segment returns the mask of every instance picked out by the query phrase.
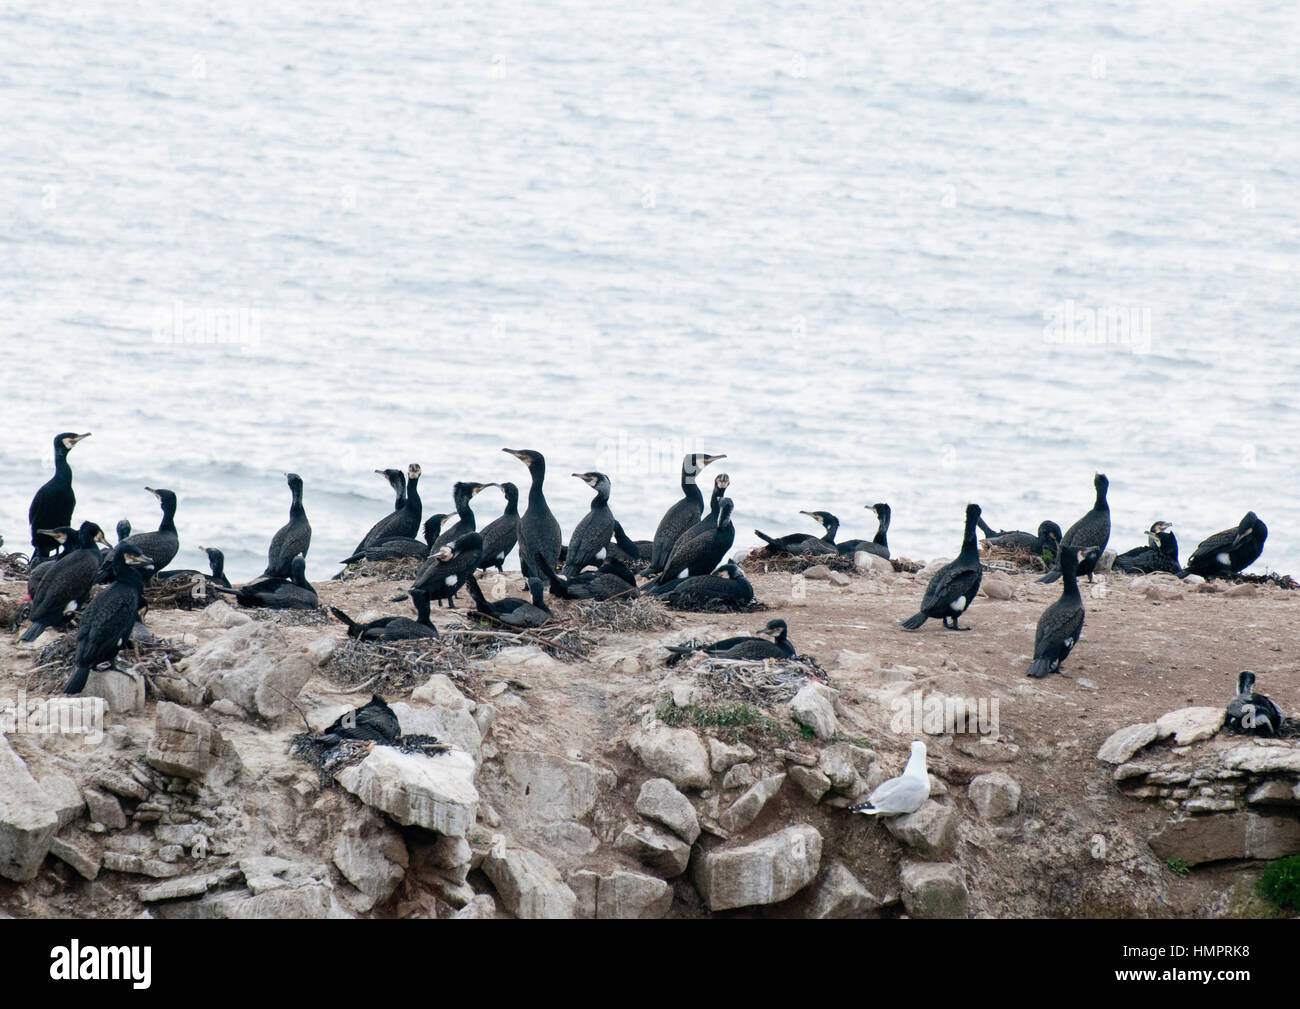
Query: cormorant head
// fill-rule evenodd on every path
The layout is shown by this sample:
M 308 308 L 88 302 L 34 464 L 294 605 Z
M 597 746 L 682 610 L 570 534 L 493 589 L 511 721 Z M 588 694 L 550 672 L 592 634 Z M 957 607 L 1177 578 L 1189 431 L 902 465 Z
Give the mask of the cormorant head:
M 294 583 L 301 584 L 305 584 L 305 559 L 302 554 L 298 554 L 291 560 L 291 579 Z
M 115 559 L 125 567 L 153 568 L 152 559 L 133 543 L 119 544 L 115 549 Z
M 401 469 L 374 469 L 375 473 L 383 476 L 393 489 L 396 490 L 405 487 L 406 475 Z
M 981 509 L 979 504 L 971 503 L 966 506 L 966 522 L 967 526 L 973 528 L 976 524 L 981 515 Z
M 107 541 L 101 528 L 94 522 L 87 521 L 82 523 L 79 532 L 81 545 L 89 547 L 96 543 L 101 543 L 107 546 Z
M 715 477 L 714 486 L 716 491 L 724 491 L 729 488 L 730 482 L 729 474 L 724 472 Z
M 1057 523 L 1047 520 L 1040 523 L 1037 530 L 1037 535 L 1041 541 L 1059 544 L 1062 538 L 1062 531 Z
M 879 521 L 887 527 L 892 516 L 892 512 L 891 507 L 887 504 L 882 502 L 878 502 L 868 506 L 875 514 Z
M 424 521 L 424 534 L 427 542 L 432 543 L 437 537 L 441 530 L 441 528 L 448 516 L 445 514 L 435 514 Z
M 131 535 L 131 524 L 129 520 L 124 518 L 118 521 L 116 525 L 116 534 L 119 542 L 125 539 Z
M 755 633 L 760 636 L 769 636 L 775 639 L 787 633 L 787 625 L 785 621 L 781 619 L 773 619 Z
M 494 485 L 471 482 L 458 482 L 453 485 L 453 496 L 455 501 L 467 501 L 481 491 L 485 487 Z
M 683 462 L 683 472 L 687 475 L 693 477 L 713 462 L 728 457 L 724 454 L 720 455 L 711 455 L 700 453 L 693 453 L 685 456 Z
M 445 563 L 451 560 L 453 555 L 453 549 L 451 545 L 443 544 L 433 556 L 440 562 Z
M 1237 683 L 1237 693 L 1242 696 L 1251 692 L 1256 681 L 1256 677 L 1254 673 L 1250 671 L 1242 671 L 1239 675 Z
M 297 473 L 285 473 L 286 481 L 292 492 L 301 493 L 303 486 L 303 480 Z
M 1097 473 L 1094 478 L 1094 485 L 1097 495 L 1098 502 L 1105 500 L 1109 485 L 1109 481 L 1105 474 Z
M 511 482 L 505 482 L 498 485 L 502 490 L 508 504 L 517 504 L 519 494 L 518 487 Z
M 801 511 L 799 513 L 812 517 L 825 528 L 829 529 L 832 524 L 838 527 L 839 523 L 838 518 L 829 512 L 823 511 Z
M 211 569 L 215 574 L 221 572 L 224 566 L 224 554 L 220 549 L 212 548 L 200 547 L 205 553 L 209 561 Z
M 724 528 L 731 523 L 734 506 L 734 499 L 728 498 L 724 498 L 720 504 L 718 520 L 718 529 Z
M 525 464 L 531 471 L 536 466 L 544 470 L 545 464 L 545 460 L 541 453 L 534 450 L 512 450 L 504 447 L 502 451 L 515 457 Z
M 76 528 L 68 526 L 61 526 L 50 529 L 41 529 L 37 530 L 38 534 L 50 537 L 56 540 L 61 545 L 67 543 L 70 537 L 79 534 Z
M 1253 537 L 1261 534 L 1262 530 L 1266 535 L 1266 529 L 1255 513 L 1251 510 L 1242 519 L 1238 527 L 1237 535 L 1230 549 L 1234 549 Z
M 407 476 L 409 481 L 418 481 L 422 473 L 422 468 L 417 464 L 413 463 L 408 466 Z
M 145 489 L 154 495 L 159 501 L 165 513 L 168 510 L 174 511 L 177 503 L 177 498 L 174 492 L 168 489 L 159 489 L 147 487 Z M 289 485 L 292 486 L 292 480 Z
M 90 433 L 81 434 L 77 434 L 73 432 L 64 432 L 55 436 L 54 441 L 54 445 L 56 454 L 65 454 L 69 451 L 80 441 L 86 438 L 90 437 Z
M 743 574 L 740 568 L 734 562 L 729 562 L 719 568 L 716 574 L 732 579 L 743 579 Z

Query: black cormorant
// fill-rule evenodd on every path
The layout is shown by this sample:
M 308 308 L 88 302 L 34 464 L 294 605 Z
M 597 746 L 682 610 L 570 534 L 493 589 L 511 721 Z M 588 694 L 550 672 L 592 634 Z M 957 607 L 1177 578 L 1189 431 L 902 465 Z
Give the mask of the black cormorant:
M 1243 671 L 1238 675 L 1237 694 L 1228 704 L 1226 710 L 1226 722 L 1230 731 L 1263 736 L 1276 736 L 1282 727 L 1283 713 L 1277 705 L 1265 695 L 1253 692 L 1256 677 L 1252 671 Z
M 389 484 L 395 495 L 394 506 L 394 511 L 400 511 L 404 508 L 406 500 L 406 485 L 407 481 L 406 474 L 400 469 L 391 468 L 382 470 L 375 470 L 376 473 L 384 477 Z
M 701 519 L 703 512 L 703 497 L 696 483 L 697 474 L 713 462 L 727 456 L 694 453 L 684 456 L 681 471 L 681 488 L 684 495 L 666 511 L 656 528 L 650 565 L 645 574 L 656 575 L 662 571 L 678 539 Z
M 209 548 L 199 547 L 206 553 L 210 567 L 210 574 L 192 569 L 170 569 L 154 577 L 161 581 L 169 581 L 174 578 L 181 577 L 192 578 L 197 577 L 202 578 L 213 585 L 228 588 L 233 587 L 224 573 L 224 555 L 222 551 L 216 548 Z
M 335 607 L 330 608 L 331 613 L 348 627 L 348 636 L 366 641 L 401 640 L 420 638 L 438 638 L 439 634 L 430 617 L 430 606 L 427 594 L 419 589 L 411 589 L 408 595 L 417 613 L 417 620 L 402 616 L 384 617 L 362 624 L 352 620 L 347 614 Z
M 406 496 L 402 508 L 394 511 L 375 524 L 358 544 L 352 553 L 359 554 L 368 547 L 383 539 L 395 536 L 413 538 L 419 533 L 422 514 L 422 504 L 418 489 L 421 472 L 420 465 L 412 463 L 408 468 L 408 480 L 406 486 Z
M 146 487 L 159 501 L 162 511 L 162 518 L 157 531 L 134 534 L 122 542 L 135 546 L 151 559 L 153 573 L 161 572 L 176 555 L 179 548 L 179 540 L 174 518 L 177 506 L 177 495 L 171 490 Z
M 71 614 L 85 605 L 100 569 L 101 561 L 97 543 L 107 543 L 100 527 L 92 522 L 83 522 L 77 533 L 77 547 L 44 567 L 48 570 L 40 581 L 33 596 L 30 614 L 31 625 L 19 639 L 26 642 L 34 641 L 48 627 L 57 627 Z
M 606 474 L 593 472 L 571 474 L 581 479 L 596 491 L 588 512 L 575 527 L 569 541 L 563 575 L 571 579 L 585 568 L 603 563 L 607 558 L 616 523 L 608 502 L 612 485 Z
M 30 559 L 27 571 L 27 601 L 34 599 L 44 578 L 49 572 L 55 562 L 78 548 L 80 543 L 79 530 L 70 526 L 61 526 L 51 529 L 37 530 L 43 535 L 48 537 L 57 544 L 58 552 L 44 557 Z
M 723 639 L 706 645 L 665 646 L 673 656 L 668 663 L 673 664 L 683 656 L 699 650 L 714 658 L 757 660 L 770 658 L 785 659 L 796 657 L 795 646 L 789 641 L 787 623 L 781 619 L 774 619 L 755 632 L 756 636 L 741 636 Z
M 124 518 L 118 521 L 116 525 L 116 532 L 117 542 L 120 543 L 131 535 L 131 524 L 128 519 Z
M 1034 678 L 1041 678 L 1057 671 L 1080 638 L 1085 616 L 1083 601 L 1078 587 L 1077 570 L 1091 555 L 1099 552 L 1097 547 L 1081 548 L 1063 546 L 1060 552 L 1060 569 L 1064 583 L 1061 597 L 1048 606 L 1039 619 L 1036 630 L 1033 661 L 1026 674 Z
M 1179 573 L 1178 547 L 1171 522 L 1155 521 L 1147 532 L 1148 542 L 1146 546 L 1134 548 L 1118 555 L 1113 564 L 1115 570 L 1130 574 L 1145 574 L 1155 572 Z
M 982 578 L 982 571 L 979 559 L 976 531 L 980 510 L 978 504 L 968 504 L 961 552 L 956 559 L 943 567 L 932 577 L 924 596 L 920 611 L 902 623 L 903 627 L 909 630 L 919 629 L 928 618 L 942 619 L 945 628 L 953 630 L 970 630 L 959 627 L 958 619 L 969 607 L 978 592 Z
M 1055 565 L 1056 551 L 1062 541 L 1062 533 L 1059 526 L 1048 519 L 1040 523 L 1036 534 L 1018 530 L 1008 531 L 994 531 L 982 518 L 979 524 L 986 537 L 983 542 L 986 548 L 990 547 L 1007 550 L 1023 550 L 1043 559 L 1046 564 Z
M 78 435 L 72 432 L 64 432 L 55 436 L 53 442 L 55 465 L 55 475 L 38 489 L 29 506 L 29 523 L 32 532 L 33 558 L 46 556 L 56 548 L 56 542 L 47 536 L 41 535 L 40 530 L 70 525 L 75 505 L 75 496 L 72 486 L 72 472 L 67 461 L 68 452 L 80 441 L 90 436 L 90 432 Z
M 855 557 L 857 553 L 864 551 L 886 559 L 890 558 L 887 536 L 892 516 L 891 507 L 885 503 L 876 503 L 865 507 L 871 508 L 877 517 L 878 527 L 872 540 L 858 539 L 842 541 L 836 545 L 841 556 Z
M 299 555 L 306 556 L 310 545 L 312 530 L 303 506 L 303 481 L 297 473 L 285 473 L 292 497 L 288 523 L 282 527 L 274 534 L 268 550 L 268 564 L 261 578 L 290 578 L 293 558 Z
M 341 563 L 350 564 L 363 560 L 374 562 L 390 561 L 406 558 L 427 558 L 439 535 L 442 525 L 449 516 L 443 512 L 426 518 L 424 525 L 424 541 L 409 537 L 385 537 L 346 559 Z
M 545 460 L 541 453 L 533 450 L 518 450 L 502 449 L 523 462 L 530 469 L 531 483 L 527 509 L 519 519 L 517 532 L 521 569 L 526 579 L 540 574 L 536 567 L 535 556 L 541 554 L 553 571 L 558 565 L 562 540 L 561 530 L 545 499 L 543 488 L 545 473 Z
M 318 737 L 317 741 L 331 747 L 345 740 L 354 740 L 393 743 L 401 733 L 399 721 L 395 713 L 379 695 L 375 694 L 367 704 L 341 716 Z
M 319 609 L 319 601 L 316 591 L 308 582 L 305 575 L 305 559 L 299 554 L 291 560 L 291 579 L 267 578 L 233 589 L 214 586 L 215 591 L 234 595 L 241 606 L 277 609 Z
M 834 540 L 840 524 L 839 519 L 831 513 L 824 511 L 803 511 L 799 513 L 812 517 L 826 530 L 821 538 L 808 533 L 789 534 L 779 537 L 771 537 L 756 529 L 755 534 L 776 550 L 796 555 L 834 554 L 839 552 Z
M 1246 514 L 1235 529 L 1227 529 L 1210 536 L 1198 545 L 1179 575 L 1195 574 L 1205 578 L 1229 577 L 1238 573 L 1256 561 L 1262 552 L 1268 533 L 1266 526 L 1252 510 Z
M 483 553 L 478 567 L 483 570 L 494 567 L 501 573 L 506 558 L 516 545 L 519 518 L 518 505 L 518 487 L 509 481 L 498 485 L 506 498 L 504 513 L 487 525 L 482 532 L 483 544 Z
M 487 600 L 475 578 L 471 576 L 468 580 L 467 587 L 475 602 L 475 611 L 492 617 L 505 624 L 522 629 L 540 627 L 552 618 L 553 613 L 544 603 L 545 582 L 539 578 L 529 578 L 527 583 L 531 599 L 509 598 L 494 602 Z
M 458 520 L 440 534 L 432 547 L 436 549 L 452 543 L 469 533 L 477 531 L 476 518 L 470 506 L 471 499 L 483 489 L 495 485 L 470 482 L 458 482 L 453 485 L 453 500 Z
M 1060 545 L 1063 549 L 1067 547 L 1083 548 L 1098 547 L 1095 557 L 1090 555 L 1080 562 L 1077 574 L 1080 578 L 1086 575 L 1091 583 L 1096 564 L 1104 552 L 1109 540 L 1111 528 L 1110 512 L 1107 498 L 1108 480 L 1104 474 L 1097 473 L 1094 478 L 1096 496 L 1093 508 L 1067 530 Z M 1062 577 L 1059 567 L 1049 572 L 1038 580 L 1043 583 L 1050 583 Z
M 430 600 L 447 599 L 449 606 L 454 607 L 454 596 L 476 568 L 482 553 L 482 536 L 475 531 L 464 535 L 451 544 L 446 544 L 431 553 L 428 559 L 417 573 L 412 589 L 425 592 Z
M 679 579 L 647 590 L 648 594 L 656 595 L 675 608 L 689 610 L 697 610 L 723 607 L 737 609 L 750 605 L 754 598 L 753 588 L 739 567 L 733 563 L 727 563 L 710 574 Z
M 567 580 L 560 577 L 546 559 L 535 555 L 535 561 L 549 583 L 551 593 L 559 598 L 604 601 L 612 599 L 629 599 L 637 597 L 639 592 L 631 571 L 619 561 L 609 559 L 595 572 L 588 571 Z
M 735 530 L 732 518 L 735 500 L 727 497 L 721 503 L 717 528 L 705 531 L 692 539 L 679 538 L 655 583 L 662 586 L 677 578 L 710 574 L 723 559 L 734 542 Z
M 111 558 L 114 580 L 110 586 L 90 601 L 82 613 L 77 630 L 77 644 L 74 673 L 64 688 L 65 694 L 78 694 L 84 689 L 91 669 L 107 661 L 115 669 L 114 661 L 119 650 L 125 646 L 136 624 L 143 595 L 143 580 L 141 573 L 152 565 L 147 554 L 129 541 L 115 547 Z

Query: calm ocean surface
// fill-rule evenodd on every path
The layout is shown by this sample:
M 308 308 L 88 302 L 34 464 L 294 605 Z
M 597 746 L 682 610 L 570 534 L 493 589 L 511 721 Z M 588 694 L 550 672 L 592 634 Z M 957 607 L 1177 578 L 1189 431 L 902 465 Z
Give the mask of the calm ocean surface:
M 0 6 L 0 403 L 0 530 L 8 550 L 27 548 L 26 506 L 51 469 L 55 431 L 94 432 L 72 455 L 79 518 L 154 528 L 159 511 L 145 484 L 176 490 L 183 566 L 202 566 L 198 544 L 222 546 L 236 581 L 260 573 L 270 535 L 287 519 L 286 469 L 302 474 L 314 533 L 308 575 L 323 579 L 392 501 L 373 469 L 420 462 L 426 512 L 449 510 L 453 480 L 528 482 L 503 445 L 545 452 L 548 496 L 567 536 L 592 495 L 571 473 L 599 468 L 612 475 L 614 510 L 634 537 L 646 537 L 674 499 L 683 451 L 725 452 L 736 505 L 739 547 L 765 532 L 814 531 L 799 509 L 835 511 L 847 537 L 872 535 L 867 502 L 892 503 L 894 552 L 918 558 L 955 553 L 965 501 L 979 501 L 993 526 L 1032 529 L 1044 517 L 1069 525 L 1091 505 L 1094 470 L 1110 475 L 1115 548 L 1137 546 L 1153 519 L 1173 520 L 1184 558 L 1200 539 L 1256 509 L 1272 532 L 1257 566 L 1300 574 L 1300 506 L 1295 493 L 1300 422 L 1300 7 L 1294 4 L 958 2 L 885 5 L 658 4 L 651 13 L 616 5 L 502 2 L 386 10 L 351 2 L 276 5 L 81 3 L 47 11 Z M 476 498 L 481 524 L 501 510 L 498 491 Z

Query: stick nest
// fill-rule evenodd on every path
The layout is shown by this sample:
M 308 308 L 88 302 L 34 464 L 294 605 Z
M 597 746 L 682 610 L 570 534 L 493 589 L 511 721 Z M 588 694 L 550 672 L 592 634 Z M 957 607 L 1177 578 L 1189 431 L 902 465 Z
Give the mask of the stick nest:
M 854 558 L 832 553 L 809 555 L 794 555 L 785 551 L 775 550 L 769 545 L 751 553 L 740 562 L 739 566 L 748 573 L 801 573 L 812 567 L 823 565 L 832 570 L 852 574 L 857 570 Z

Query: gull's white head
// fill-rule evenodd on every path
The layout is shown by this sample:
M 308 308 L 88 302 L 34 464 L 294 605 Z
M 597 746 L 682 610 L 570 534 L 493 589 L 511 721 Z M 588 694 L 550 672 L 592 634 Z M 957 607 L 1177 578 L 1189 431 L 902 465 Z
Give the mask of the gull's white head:
M 905 773 L 924 773 L 926 765 L 926 747 L 924 742 L 916 740 L 911 743 L 911 753 Z

